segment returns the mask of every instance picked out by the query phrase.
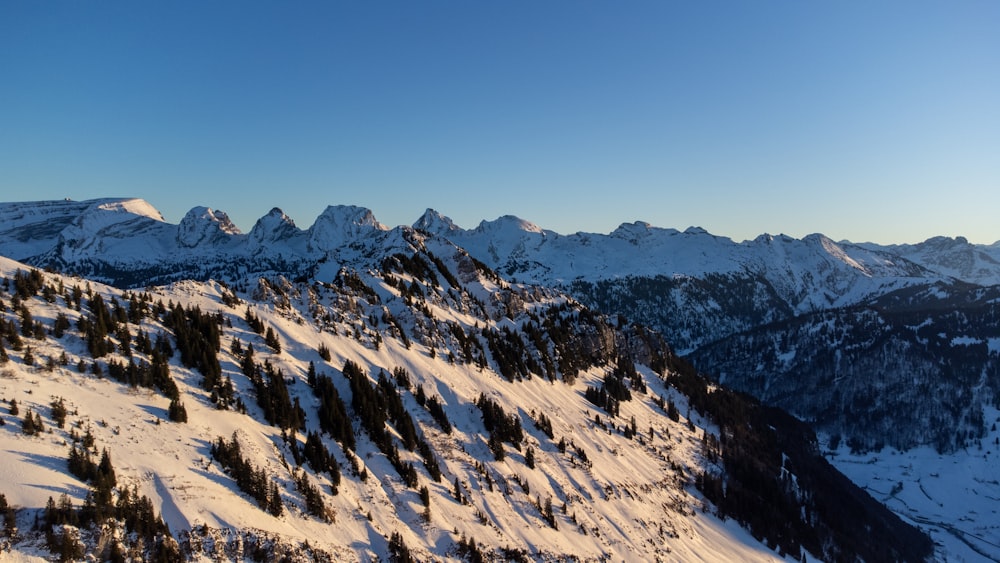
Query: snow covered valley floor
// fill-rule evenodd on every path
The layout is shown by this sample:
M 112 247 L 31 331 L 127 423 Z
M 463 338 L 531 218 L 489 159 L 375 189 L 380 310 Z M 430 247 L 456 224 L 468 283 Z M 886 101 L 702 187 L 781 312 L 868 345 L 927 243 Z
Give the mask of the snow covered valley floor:
M 936 545 L 936 555 L 944 561 L 983 562 L 1000 560 L 1000 446 L 997 441 L 1000 436 L 1000 410 L 989 408 L 984 413 L 989 429 L 982 441 L 982 449 L 971 448 L 947 455 L 938 454 L 932 447 L 923 447 L 904 452 L 886 448 L 879 452 L 853 455 L 844 444 L 828 454 L 828 460 L 853 481 L 906 520 L 929 532 Z

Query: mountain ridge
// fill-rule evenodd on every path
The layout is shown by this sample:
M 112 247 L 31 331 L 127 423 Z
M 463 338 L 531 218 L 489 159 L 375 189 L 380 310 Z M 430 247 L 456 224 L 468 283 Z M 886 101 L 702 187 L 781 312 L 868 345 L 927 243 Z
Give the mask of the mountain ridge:
M 429 239 L 431 246 L 385 256 L 381 273 L 341 270 L 331 284 L 250 277 L 237 287 L 189 280 L 133 291 L 37 270 L 0 257 L 2 309 L 4 361 L 0 389 L 8 409 L 1 413 L 0 444 L 10 461 L 0 469 L 6 523 L 12 531 L 0 548 L 24 555 L 58 553 L 109 557 L 113 549 L 146 560 L 270 558 L 341 560 L 393 559 L 411 551 L 420 559 L 478 560 L 476 555 L 521 560 L 685 559 L 798 560 L 803 548 L 832 559 L 860 548 L 873 560 L 919 559 L 931 543 L 846 481 L 824 492 L 823 466 L 804 424 L 781 418 L 772 421 L 805 444 L 766 454 L 773 488 L 759 493 L 786 503 L 805 503 L 810 520 L 760 520 L 738 506 L 739 479 L 721 493 L 722 464 L 746 464 L 714 439 L 730 427 L 759 448 L 770 441 L 714 402 L 718 395 L 642 327 L 613 325 L 555 291 L 510 284 L 440 240 Z M 177 537 L 165 532 L 131 534 L 126 511 L 94 528 L 92 502 L 101 514 L 101 482 L 70 473 L 77 448 L 110 450 L 119 487 L 111 486 L 110 498 L 147 498 Z M 363 397 L 371 392 L 403 406 L 373 426 Z M 865 507 L 846 521 L 811 499 L 855 499 Z M 839 541 L 846 533 L 866 535 L 855 523 L 864 522 L 890 540 L 864 545 Z M 583 395 L 613 385 L 620 400 L 595 404 Z M 801 495 L 778 488 L 780 474 L 801 475 Z M 238 467 L 248 466 L 271 487 L 245 487 Z M 164 357 L 158 382 L 146 379 Z M 332 417 L 337 409 L 350 414 L 349 424 Z M 406 445 L 410 435 L 427 446 Z M 688 414 L 670 415 L 667 405 Z
M 543 319 L 513 322 L 527 305 L 559 294 L 617 320 L 605 328 L 592 328 L 577 337 L 591 347 L 617 342 L 613 328 L 634 321 L 659 329 L 676 350 L 687 353 L 767 325 L 787 323 L 822 312 L 861 307 L 892 292 L 909 295 L 916 309 L 926 306 L 935 284 L 958 283 L 947 271 L 970 271 L 984 280 L 993 275 L 990 247 L 970 247 L 967 241 L 937 237 L 926 248 L 915 244 L 896 251 L 875 245 L 839 243 L 817 233 L 801 239 L 766 234 L 740 244 L 692 226 L 684 231 L 659 228 L 640 221 L 624 224 L 608 235 L 586 234 L 561 235 L 510 215 L 482 223 L 474 229 L 463 230 L 443 215 L 429 208 L 412 226 L 382 226 L 368 208 L 328 205 L 309 229 L 301 229 L 278 208 L 271 209 L 247 235 L 232 227 L 224 212 L 196 206 L 179 225 L 168 224 L 144 202 L 133 200 L 98 200 L 82 203 L 0 204 L 0 218 L 15 217 L 11 228 L 0 228 L 0 254 L 21 251 L 28 265 L 72 273 L 127 289 L 190 283 L 226 283 L 239 298 L 272 303 L 277 311 L 287 311 L 297 296 L 336 286 L 346 291 L 326 314 L 335 325 L 350 317 L 361 323 L 342 330 L 376 351 L 390 337 L 424 347 L 428 354 L 472 358 L 463 338 L 445 336 L 453 329 L 435 319 L 438 314 L 486 315 L 479 321 L 495 328 L 482 334 L 483 360 L 506 379 L 561 372 L 548 354 L 526 352 L 513 335 L 530 342 Z M 649 366 L 658 360 L 625 340 L 613 345 Z M 719 510 L 726 506 L 710 474 L 697 485 L 708 498 L 717 498 Z M 617 410 L 618 403 L 594 396 L 606 409 Z M 743 368 L 759 365 L 760 359 L 749 356 Z M 713 361 L 702 369 L 723 366 Z M 735 370 L 724 373 L 728 383 Z

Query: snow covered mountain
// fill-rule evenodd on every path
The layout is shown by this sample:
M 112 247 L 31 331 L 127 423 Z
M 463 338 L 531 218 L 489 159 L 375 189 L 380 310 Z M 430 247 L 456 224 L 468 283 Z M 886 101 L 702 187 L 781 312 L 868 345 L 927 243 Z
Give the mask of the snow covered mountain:
M 339 264 L 390 248 L 407 248 L 406 229 L 388 229 L 376 221 L 369 210 L 352 206 L 331 206 L 326 209 L 309 229 L 303 231 L 277 207 L 259 219 L 248 234 L 241 233 L 224 212 L 201 207 L 194 207 L 178 225 L 169 224 L 145 201 L 134 199 L 103 199 L 84 202 L 47 202 L 0 204 L 0 254 L 37 266 L 51 268 L 104 281 L 120 287 L 137 287 L 186 279 L 240 280 L 246 276 L 283 275 L 291 278 L 336 273 Z
M 994 326 L 974 320 L 992 299 L 982 286 L 1000 282 L 1000 245 L 972 245 L 960 237 L 892 247 L 833 241 L 819 234 L 802 239 L 765 235 L 740 243 L 693 228 L 681 231 L 632 222 L 607 235 L 580 233 L 564 236 L 509 215 L 468 230 L 430 209 L 411 227 L 386 228 L 364 207 L 330 206 L 304 231 L 276 207 L 243 235 L 221 211 L 196 206 L 175 226 L 141 199 L 0 204 L 0 253 L 29 265 L 84 277 L 71 284 L 111 283 L 99 291 L 125 302 L 128 288 L 153 288 L 169 302 L 218 308 L 244 345 L 259 320 L 276 329 L 283 346 L 268 362 L 300 377 L 310 360 L 343 376 L 346 360 L 360 361 L 370 378 L 399 366 L 437 392 L 448 417 L 465 421 L 464 436 L 442 454 L 437 439 L 426 438 L 439 459 L 485 464 L 493 453 L 474 415 L 477 393 L 499 398 L 526 421 L 540 412 L 580 412 L 585 418 L 567 418 L 567 428 L 597 430 L 630 440 L 631 447 L 589 438 L 582 450 L 609 456 L 607 478 L 644 467 L 625 489 L 606 488 L 598 477 L 590 491 L 573 472 L 521 487 L 547 522 L 544 498 L 571 499 L 569 490 L 581 486 L 590 511 L 594 498 L 636 501 L 648 495 L 649 475 L 685 471 L 688 507 L 700 503 L 729 519 L 685 527 L 696 540 L 662 549 L 663 534 L 649 535 L 651 516 L 632 527 L 622 527 L 634 514 L 621 505 L 600 517 L 620 531 L 593 525 L 600 535 L 573 549 L 514 529 L 532 525 L 525 509 L 485 509 L 485 492 L 475 519 L 495 531 L 496 541 L 475 537 L 492 554 L 576 554 L 581 558 L 688 560 L 704 552 L 717 559 L 751 559 L 755 541 L 729 525 L 735 519 L 780 552 L 832 558 L 827 546 L 813 549 L 804 529 L 774 532 L 740 510 L 740 485 L 726 482 L 751 455 L 726 437 L 748 420 L 729 421 L 716 407 L 726 400 L 670 351 L 629 328 L 628 319 L 657 329 L 675 349 L 696 358 L 698 368 L 802 416 L 859 456 L 883 443 L 905 448 L 927 443 L 947 452 L 996 439 L 985 414 L 997 395 Z M 387 556 L 393 527 L 401 527 L 400 541 L 434 557 L 469 556 L 467 527 L 457 524 L 459 542 L 451 543 L 401 513 L 385 521 L 378 512 L 372 520 L 393 525 L 365 529 L 369 542 L 344 549 L 345 536 L 329 539 L 330 553 Z M 667 465 L 627 454 L 635 444 L 656 458 L 639 431 L 664 413 L 657 403 L 672 402 L 695 423 L 692 435 L 719 437 L 716 451 L 711 438 L 666 455 Z M 248 527 L 286 538 L 288 532 L 226 514 L 206 519 L 182 509 L 183 519 L 166 518 L 172 529 L 194 530 L 196 521 L 215 531 L 209 543 L 180 544 L 188 555 L 203 549 L 247 549 Z M 946 516 L 914 511 L 913 500 L 896 511 L 931 528 L 939 559 L 982 557 L 997 530 L 980 529 L 985 545 L 954 541 L 957 522 Z M 235 393 L 258 423 L 266 409 L 253 414 L 253 398 L 261 392 L 241 370 L 245 355 L 220 349 L 220 368 L 234 383 Z M 810 458 L 790 465 L 784 460 L 791 450 L 818 451 L 811 440 L 783 442 L 773 473 L 796 475 L 797 488 L 817 481 L 797 471 L 820 471 Z M 200 388 L 197 360 L 171 362 L 182 391 L 198 394 L 208 417 L 220 391 Z M 364 463 L 367 472 L 403 478 L 391 460 L 408 459 L 418 468 L 422 455 L 387 455 L 369 440 L 367 459 L 382 459 L 382 473 Z M 297 450 L 291 439 L 276 441 L 272 438 L 257 445 L 258 465 L 277 467 L 260 452 L 275 451 L 288 462 Z M 289 391 L 306 407 L 306 431 L 316 429 L 309 385 Z M 84 334 L 68 347 L 71 365 L 92 351 Z M 623 401 L 614 394 L 633 385 L 653 390 L 641 401 Z M 471 366 L 498 379 L 497 385 L 469 384 Z M 827 356 L 837 365 L 831 384 L 815 377 Z M 157 315 L 147 330 L 175 336 L 176 328 Z M 398 512 L 404 489 L 384 489 L 385 503 Z M 307 499 L 289 474 L 281 498 Z M 412 415 L 424 436 L 435 436 L 423 410 Z M 750 426 L 784 428 L 773 415 Z M 701 545 L 709 537 L 725 538 L 716 552 Z M 936 366 L 946 359 L 955 375 L 941 378 Z M 450 468 L 469 491 L 473 475 Z M 899 392 L 909 376 L 915 388 L 942 392 Z M 623 377 L 633 362 L 644 383 Z M 341 397 L 354 396 L 344 379 L 338 384 Z M 333 362 L 316 360 L 320 343 Z M 570 334 L 578 341 L 573 349 L 559 343 Z M 532 443 L 534 457 L 546 451 L 542 441 Z M 684 495 L 672 494 L 654 501 L 669 504 Z M 401 422 L 386 420 L 398 440 Z M 506 471 L 476 471 L 479 480 Z M 355 458 L 334 451 L 341 466 Z M 72 320 L 87 315 L 74 309 L 64 312 Z M 970 301 L 967 309 L 955 309 L 956 298 Z M 429 486 L 433 506 L 442 490 Z M 626 424 L 625 414 L 635 414 L 637 427 Z M 298 531 L 287 542 L 314 536 Z M 888 493 L 880 498 L 888 503 L 903 496 Z M 354 434 L 368 435 L 355 418 Z M 213 443 L 203 432 L 192 442 Z M 207 427 L 233 428 L 212 419 Z M 920 412 L 949 414 L 921 419 Z M 570 454 L 559 463 L 581 463 Z M 892 353 L 896 364 L 878 360 Z M 565 316 L 577 324 L 559 326 Z
M 974 245 L 963 237 L 935 237 L 918 244 L 896 245 L 880 248 L 883 250 L 897 254 L 930 269 L 969 283 L 987 286 L 1000 284 L 1000 241 L 991 245 Z
M 789 319 L 797 315 L 853 305 L 900 288 L 944 282 L 955 279 L 982 285 L 1000 284 L 1000 245 L 975 246 L 962 239 L 935 238 L 916 245 L 890 246 L 836 242 L 818 233 L 798 240 L 784 235 L 765 235 L 739 243 L 692 226 L 684 231 L 654 227 L 644 222 L 626 223 L 608 235 L 584 233 L 561 235 L 508 215 L 467 231 L 432 209 L 428 210 L 413 226 L 448 238 L 501 273 L 523 281 L 565 288 L 585 303 L 600 310 L 618 313 L 661 330 L 679 350 L 688 351 L 726 336 L 764 324 Z
M 759 561 L 812 559 L 922 560 L 931 554 L 931 541 L 844 479 L 819 454 L 812 431 L 789 416 L 708 384 L 653 332 L 595 314 L 556 290 L 510 283 L 448 241 L 409 230 L 385 230 L 353 210 L 323 224 L 369 231 L 369 241 L 322 249 L 326 257 L 378 261 L 378 269 L 340 268 L 330 281 L 248 276 L 230 285 L 190 280 L 133 291 L 0 259 L 1 347 L 0 510 L 6 524 L 1 553 L 14 559 L 54 554 L 66 558 L 318 560 L 724 560 Z M 313 253 L 310 236 L 271 213 L 284 239 Z M 163 228 L 139 218 L 144 233 Z M 224 224 L 217 212 L 195 214 Z
M 916 245 L 883 246 L 833 241 L 819 234 L 800 239 L 767 235 L 739 243 L 694 227 L 681 231 L 659 228 L 640 222 L 624 224 L 608 235 L 584 233 L 562 235 L 509 215 L 467 230 L 430 208 L 413 224 L 414 229 L 444 237 L 503 275 L 535 284 L 567 287 L 626 279 L 701 279 L 723 277 L 760 283 L 794 314 L 851 305 L 901 287 L 956 279 L 980 285 L 1000 284 L 1000 245 L 972 245 L 963 239 L 934 238 Z M 277 207 L 259 220 L 248 235 L 241 234 L 224 212 L 195 206 L 177 226 L 163 222 L 161 214 L 144 201 L 135 199 L 106 199 L 81 202 L 65 201 L 0 204 L 0 254 L 31 264 L 58 268 L 105 279 L 119 286 L 140 285 L 155 277 L 155 264 L 165 264 L 163 278 L 222 278 L 234 260 L 252 271 L 254 262 L 275 263 L 279 254 L 289 267 L 310 271 L 319 261 L 348 260 L 377 235 L 406 228 L 391 229 L 379 223 L 370 210 L 354 206 L 329 206 L 306 231 L 299 228 Z M 346 245 L 354 250 L 339 258 L 338 254 Z M 198 269 L 193 262 L 208 262 Z
M 890 247 L 834 241 L 819 234 L 800 239 L 767 235 L 739 243 L 693 227 L 682 232 L 638 222 L 623 225 L 608 235 L 583 233 L 562 235 L 509 215 L 466 231 L 438 212 L 428 209 L 412 227 L 445 238 L 509 279 L 565 289 L 589 306 L 658 328 L 678 350 L 687 351 L 743 330 L 806 313 L 853 305 L 900 288 L 958 280 L 981 285 L 1000 284 L 1000 245 L 975 246 L 962 239 L 933 238 L 921 244 Z M 379 223 L 370 210 L 352 206 L 329 206 L 307 230 L 300 229 L 277 207 L 260 219 L 246 236 L 238 231 L 223 212 L 196 206 L 177 226 L 165 223 L 159 213 L 144 201 L 132 199 L 0 204 L 0 254 L 34 265 L 83 275 L 125 288 L 186 279 L 238 280 L 247 274 L 327 279 L 341 266 L 391 247 L 406 248 L 407 227 L 391 229 Z

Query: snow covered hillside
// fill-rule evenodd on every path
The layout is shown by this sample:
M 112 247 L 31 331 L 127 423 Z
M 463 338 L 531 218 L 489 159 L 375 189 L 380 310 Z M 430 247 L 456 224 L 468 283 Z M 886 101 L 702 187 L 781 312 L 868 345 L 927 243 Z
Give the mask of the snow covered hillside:
M 0 362 L 0 509 L 6 525 L 0 552 L 7 557 L 129 557 L 156 560 L 274 559 L 309 560 L 526 560 L 759 561 L 812 559 L 921 560 L 929 555 L 930 542 L 833 471 L 819 455 L 811 432 L 798 422 L 707 383 L 671 352 L 655 333 L 598 316 L 557 291 L 509 283 L 455 246 L 414 234 L 382 241 L 378 256 L 363 247 L 328 249 L 328 254 L 375 257 L 368 269 L 330 268 L 329 282 L 248 276 L 237 282 L 184 281 L 132 291 L 39 270 L 0 258 L 2 339 Z

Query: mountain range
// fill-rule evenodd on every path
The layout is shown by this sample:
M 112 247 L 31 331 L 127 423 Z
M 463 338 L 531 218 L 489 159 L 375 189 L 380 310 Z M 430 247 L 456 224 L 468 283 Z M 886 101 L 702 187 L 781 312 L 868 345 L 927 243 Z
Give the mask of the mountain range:
M 871 295 L 914 284 L 955 279 L 979 285 L 1000 284 L 1000 244 L 975 245 L 962 238 L 935 237 L 919 244 L 886 246 L 833 241 L 819 233 L 800 239 L 766 234 L 739 244 L 694 227 L 681 231 L 659 228 L 640 222 L 624 224 L 608 235 L 581 233 L 561 235 L 510 215 L 482 223 L 473 230 L 463 229 L 430 208 L 411 227 L 450 240 L 505 276 L 551 286 L 579 281 L 594 282 L 631 276 L 701 278 L 710 275 L 761 275 L 796 313 L 854 304 Z M 155 208 L 139 199 L 0 203 L 1 238 L 4 255 L 30 263 L 81 269 L 89 265 L 119 273 L 120 279 L 108 279 L 119 285 L 128 285 L 125 274 L 164 260 L 178 269 L 198 258 L 211 261 L 212 256 L 274 259 L 279 252 L 298 264 L 341 258 L 345 246 L 357 246 L 378 235 L 408 230 L 403 226 L 392 229 L 379 223 L 369 209 L 355 206 L 328 206 L 308 229 L 301 229 L 277 207 L 258 220 L 248 234 L 241 233 L 224 212 L 202 207 L 193 207 L 177 225 L 169 224 Z
M 996 286 L 1000 281 L 1000 245 L 973 245 L 963 239 L 934 238 L 919 244 L 887 246 L 766 235 L 739 243 L 695 228 L 679 231 L 631 222 L 610 233 L 561 235 L 508 215 L 467 230 L 429 209 L 412 226 L 386 227 L 367 208 L 328 206 L 308 229 L 300 229 L 277 207 L 242 234 L 223 212 L 196 206 L 175 226 L 142 199 L 0 203 L 0 254 L 18 262 L 4 263 L 9 294 L 30 267 L 46 269 L 41 287 L 17 300 L 38 304 L 39 334 L 29 325 L 24 340 L 53 329 L 60 313 L 79 325 L 86 312 L 42 288 L 86 284 L 116 303 L 150 292 L 173 303 L 218 311 L 226 338 L 264 348 L 262 324 L 275 328 L 283 345 L 269 350 L 266 364 L 286 375 L 286 396 L 304 406 L 304 424 L 267 422 L 269 407 L 253 405 L 276 389 L 243 372 L 247 352 L 221 347 L 218 364 L 249 415 L 218 406 L 219 382 L 206 386 L 199 361 L 174 357 L 169 364 L 199 430 L 179 434 L 170 480 L 129 453 L 128 472 L 158 506 L 172 529 L 185 531 L 178 552 L 195 558 L 207 548 L 191 544 L 198 530 L 210 534 L 217 550 L 271 534 L 300 557 L 304 538 L 325 538 L 326 553 L 397 558 L 402 542 L 424 557 L 473 557 L 480 545 L 494 557 L 654 560 L 793 558 L 892 560 L 928 557 L 925 541 L 831 469 L 812 431 L 777 410 L 717 387 L 719 382 L 795 414 L 822 432 L 827 453 L 863 455 L 887 445 L 904 450 L 929 445 L 950 456 L 995 438 L 991 421 L 998 396 Z M 229 486 L 210 458 L 202 473 L 189 469 L 219 436 L 253 440 L 254 464 L 268 467 L 286 502 L 305 508 L 308 488 L 295 488 L 301 473 L 329 488 L 333 480 L 292 459 L 310 431 L 321 432 L 315 382 L 301 385 L 310 364 L 331 373 L 354 421 L 355 450 L 324 437 L 345 472 L 347 496 L 326 497 L 334 513 L 359 515 L 372 501 L 385 507 L 339 534 L 317 531 L 303 514 L 243 518 L 239 502 L 215 512 L 202 501 L 172 491 Z M 398 413 L 383 422 L 398 447 L 408 424 L 415 424 L 431 455 L 385 447 L 381 433 L 365 426 L 348 360 L 357 362 L 377 392 L 379 374 L 403 365 L 416 387 L 394 381 L 411 423 Z M 891 507 L 932 532 L 938 558 L 987 556 L 997 527 L 986 522 L 975 531 L 985 544 L 957 532 L 952 516 L 917 517 Z M 69 365 L 101 365 L 82 329 L 79 336 L 32 342 L 36 355 L 69 354 Z M 107 397 L 116 387 L 58 363 L 44 377 L 44 394 L 71 397 L 66 384 L 93 386 Z M 505 444 L 479 401 L 480 395 L 495 400 L 532 431 Z M 831 497 L 852 502 L 862 526 L 895 536 L 897 544 L 878 534 L 872 547 L 845 528 Z M 571 519 L 585 542 L 525 531 L 542 523 L 565 530 L 573 502 L 592 516 L 588 526 Z M 40 379 L 18 350 L 9 391 L 22 397 Z M 452 437 L 417 399 L 417 387 L 435 397 L 460 434 Z M 573 437 L 568 456 L 539 422 L 539 412 L 561 414 L 554 427 Z M 24 448 L 16 435 L 21 471 L 35 460 L 57 458 L 54 446 Z M 432 507 L 447 506 L 448 498 L 470 508 L 422 519 L 407 494 Z M 147 331 L 183 338 L 162 312 L 135 324 Z M 44 505 L 44 491 L 63 488 L 47 481 L 36 494 L 6 493 L 23 507 Z M 429 457 L 458 481 L 451 491 L 434 483 Z M 417 481 L 429 485 L 427 496 L 408 485 L 404 460 L 421 468 Z M 136 435 L 102 432 L 117 453 Z M 163 409 L 126 398 L 125 413 Z M 547 477 L 526 472 L 526 446 Z M 385 484 L 375 497 L 363 476 L 373 473 Z M 97 396 L 78 402 L 78 410 L 99 410 Z M 502 501 L 483 482 L 506 482 Z M 123 335 L 107 335 L 120 361 Z M 653 506 L 672 506 L 678 516 L 650 512 Z M 13 307 L 4 316 L 13 325 L 20 317 Z M 38 411 L 48 411 L 45 401 L 30 398 Z M 944 494 L 920 484 L 928 498 Z M 495 531 L 484 539 L 474 523 Z M 764 511 L 750 497 L 770 499 Z M 567 509 L 554 515 L 547 499 Z M 897 490 L 882 501 L 908 498 Z
M 409 251 L 418 232 L 446 240 L 511 281 L 557 288 L 591 308 L 655 328 L 680 355 L 691 355 L 704 372 L 817 424 L 817 428 L 870 448 L 884 443 L 903 448 L 932 443 L 945 452 L 964 445 L 968 436 L 981 437 L 986 425 L 979 406 L 996 402 L 1000 392 L 995 339 L 1000 337 L 991 298 L 968 289 L 1000 285 L 1000 244 L 974 245 L 962 238 L 935 237 L 919 244 L 886 246 L 837 242 L 817 233 L 801 239 L 767 235 L 739 243 L 693 227 L 680 232 L 639 222 L 624 224 L 608 235 L 581 233 L 561 235 L 510 215 L 465 230 L 435 210 L 428 210 L 410 227 L 381 225 L 369 209 L 353 206 L 328 206 L 308 229 L 301 229 L 277 207 L 258 220 L 248 234 L 241 233 L 224 212 L 196 206 L 176 225 L 165 222 L 158 211 L 142 199 L 105 199 L 81 202 L 67 201 L 0 204 L 0 253 L 31 265 L 84 276 L 120 287 L 140 287 L 187 279 L 224 281 L 238 284 L 249 278 L 279 275 L 289 279 L 329 281 L 343 268 L 378 268 L 384 255 Z M 918 324 L 951 312 L 943 295 L 966 295 L 964 309 L 981 310 L 976 321 L 958 325 L 929 341 L 915 332 Z M 939 393 L 895 394 L 896 402 L 867 410 L 877 417 L 855 417 L 853 406 L 873 391 L 903 384 L 918 373 L 913 389 L 940 389 Z M 895 292 L 906 296 L 909 324 L 888 320 Z M 954 377 L 938 378 L 942 355 L 966 358 Z M 871 384 L 873 369 L 889 382 Z M 897 415 L 923 421 L 898 425 Z M 848 354 L 850 361 L 830 360 L 832 354 Z M 983 380 L 976 393 L 969 392 L 970 382 Z M 947 324 L 934 321 L 924 332 Z M 885 338 L 872 339 L 875 326 Z M 897 362 L 886 368 L 886 353 Z M 887 435 L 885 427 L 905 427 Z M 766 337 L 751 336 L 766 327 Z M 841 381 L 835 390 L 826 382 Z

